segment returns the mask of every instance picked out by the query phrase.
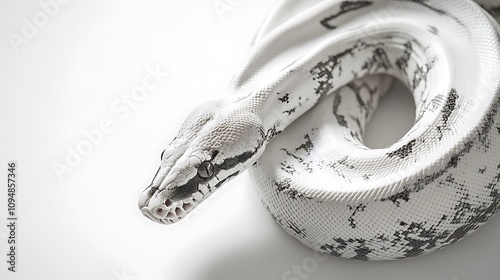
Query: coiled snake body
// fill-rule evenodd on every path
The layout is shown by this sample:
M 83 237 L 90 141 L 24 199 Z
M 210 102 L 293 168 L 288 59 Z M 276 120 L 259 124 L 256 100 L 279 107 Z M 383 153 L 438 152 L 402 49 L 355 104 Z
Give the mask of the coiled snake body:
M 227 98 L 206 103 L 191 113 L 182 126 L 177 136 L 163 153 L 161 165 L 150 186 L 140 195 L 139 206 L 143 214 L 158 223 L 167 224 L 177 222 L 224 183 L 248 168 L 256 184 L 257 191 L 267 209 L 285 230 L 306 245 L 320 252 L 342 257 L 364 260 L 402 259 L 428 253 L 460 240 L 483 225 L 500 208 L 500 29 L 496 21 L 477 4 L 467 0 L 393 0 L 349 1 L 327 0 L 293 1 L 283 1 L 267 20 L 256 38 L 252 51 L 242 70 L 229 87 Z M 391 81 L 393 76 L 410 89 L 416 105 L 415 125 L 397 142 L 383 149 L 368 149 L 361 140 L 365 126 Z M 497 17 L 499 8 L 485 0 L 477 2 Z

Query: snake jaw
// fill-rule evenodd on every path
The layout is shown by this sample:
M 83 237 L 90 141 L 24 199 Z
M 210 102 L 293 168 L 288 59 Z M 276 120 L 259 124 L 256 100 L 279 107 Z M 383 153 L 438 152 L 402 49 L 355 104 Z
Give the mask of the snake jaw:
M 198 191 L 194 193 L 190 196 L 182 199 L 176 199 L 164 193 L 169 191 L 155 191 L 155 193 L 151 195 L 151 188 L 149 188 L 141 195 L 140 200 L 145 201 L 139 204 L 139 207 L 143 215 L 153 221 L 162 224 L 172 224 L 177 222 L 184 218 L 189 213 L 205 198 L 205 195 Z
M 155 217 L 165 224 L 172 224 L 184 218 L 194 207 L 194 202 L 191 200 L 183 200 L 172 202 L 168 202 L 169 200 L 168 198 L 166 203 L 158 205 L 152 212 Z

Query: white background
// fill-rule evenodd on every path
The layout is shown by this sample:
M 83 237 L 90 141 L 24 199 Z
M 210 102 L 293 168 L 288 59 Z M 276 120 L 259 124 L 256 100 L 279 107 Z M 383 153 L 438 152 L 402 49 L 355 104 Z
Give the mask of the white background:
M 415 259 L 393 262 L 362 262 L 333 258 L 318 260 L 313 252 L 285 233 L 273 220 L 261 204 L 246 173 L 231 181 L 182 222 L 171 226 L 158 225 L 142 217 L 136 205 L 137 196 L 149 183 L 157 168 L 161 151 L 173 137 L 184 118 L 198 103 L 221 96 L 230 78 L 238 71 L 256 31 L 275 1 L 259 0 L 118 1 L 74 0 L 62 5 L 43 23 L 43 10 L 38 1 L 1 0 L 0 7 L 0 164 L 4 170 L 0 171 L 0 261 L 0 279 L 37 279 L 170 280 L 283 279 L 344 279 L 425 279 L 448 280 L 477 279 L 499 279 L 500 221 L 498 215 L 472 236 L 446 249 Z M 408 92 L 399 85 L 384 100 L 368 129 L 366 142 L 373 147 L 382 147 L 398 139 L 412 125 L 414 108 Z M 18 161 L 18 252 L 17 273 L 7 272 L 6 182 L 8 160 Z M 54 171 L 54 164 L 66 164 L 68 153 L 86 141 L 84 131 L 96 130 L 102 120 L 109 120 L 113 129 L 91 147 L 91 151 L 59 178 Z M 169 74 L 125 115 L 115 110 L 149 74 L 147 69 L 157 69 Z M 40 25 L 26 37 L 21 33 L 27 21 Z M 305 275 L 285 274 L 295 266 L 304 271 Z M 19 45 L 10 42 L 15 35 L 25 37 Z M 227 8 L 218 11 L 214 5 Z

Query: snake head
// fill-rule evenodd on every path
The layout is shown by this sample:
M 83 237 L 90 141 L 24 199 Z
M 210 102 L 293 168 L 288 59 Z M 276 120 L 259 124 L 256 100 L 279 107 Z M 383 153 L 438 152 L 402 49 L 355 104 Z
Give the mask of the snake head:
M 149 187 L 139 197 L 139 207 L 143 215 L 156 222 L 166 224 L 174 223 L 183 218 L 223 184 L 243 171 L 257 160 L 263 152 L 265 139 L 261 123 L 257 115 L 239 106 L 233 105 L 223 105 L 223 101 L 211 101 L 200 106 L 189 115 L 182 125 L 176 137 L 161 154 L 161 164 Z

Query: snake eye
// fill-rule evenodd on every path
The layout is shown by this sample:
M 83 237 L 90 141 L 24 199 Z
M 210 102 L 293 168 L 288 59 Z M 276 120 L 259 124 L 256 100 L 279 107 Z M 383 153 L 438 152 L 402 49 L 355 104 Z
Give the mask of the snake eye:
M 208 161 L 205 161 L 201 163 L 198 168 L 198 176 L 205 179 L 210 178 L 214 173 L 214 167 L 212 163 Z
M 164 159 L 163 158 L 163 157 L 165 150 L 161 153 L 160 160 Z

